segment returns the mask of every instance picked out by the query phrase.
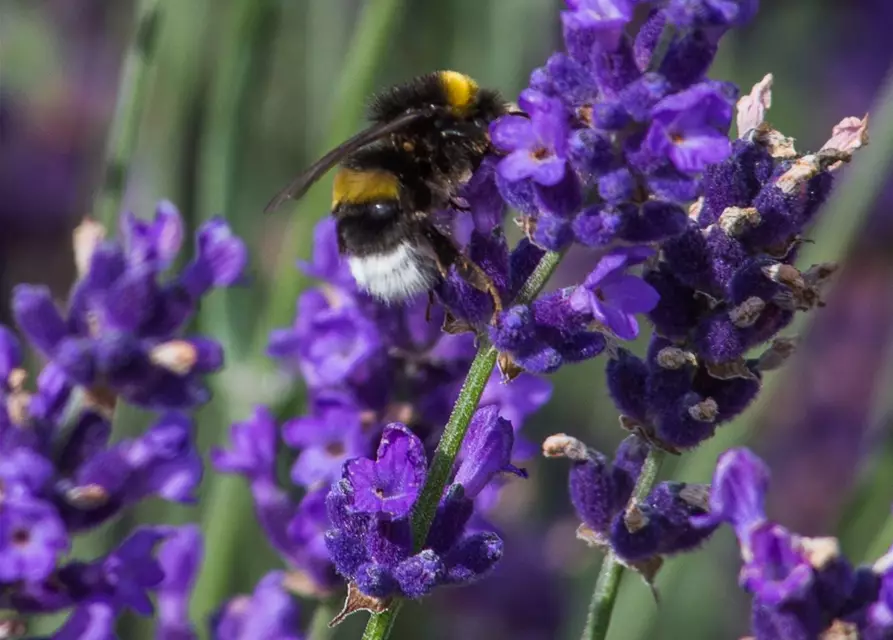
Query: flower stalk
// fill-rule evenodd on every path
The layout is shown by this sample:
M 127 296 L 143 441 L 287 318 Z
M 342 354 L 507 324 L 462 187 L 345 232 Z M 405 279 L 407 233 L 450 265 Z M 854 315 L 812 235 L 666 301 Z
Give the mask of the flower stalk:
M 109 133 L 103 166 L 102 180 L 93 204 L 93 215 L 108 228 L 112 228 L 117 219 L 138 137 L 140 124 L 153 68 L 156 61 L 156 50 L 163 13 L 161 0 L 139 0 L 135 12 L 134 35 L 129 45 L 122 68 L 115 111 Z
M 420 548 L 426 539 L 443 492 L 461 447 L 470 422 L 496 363 L 498 352 L 487 340 L 482 340 L 462 387 L 435 453 L 428 475 L 413 516 L 413 532 L 416 548 Z M 563 253 L 547 252 L 523 286 L 515 302 L 519 304 L 529 303 L 539 294 L 561 261 Z M 398 601 L 385 612 L 371 615 L 363 636 L 363 640 L 383 640 L 388 637 L 400 608 Z
M 624 570 L 624 566 L 619 562 L 613 552 L 609 551 L 605 556 L 599 574 L 590 604 L 585 627 L 580 640 L 603 640 L 607 634 Z M 642 500 L 647 496 L 653 487 L 666 453 L 655 447 L 651 447 L 635 487 L 633 500 Z

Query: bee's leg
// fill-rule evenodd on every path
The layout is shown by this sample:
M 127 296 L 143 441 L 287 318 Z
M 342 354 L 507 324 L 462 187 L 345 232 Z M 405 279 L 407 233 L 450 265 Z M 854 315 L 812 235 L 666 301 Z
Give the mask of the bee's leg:
M 461 277 L 478 290 L 487 293 L 491 296 L 494 307 L 494 313 L 490 323 L 495 323 L 497 315 L 503 311 L 503 306 L 500 292 L 493 281 L 480 266 L 469 259 L 461 253 L 456 263 L 458 272 Z
M 502 299 L 498 289 L 493 281 L 482 268 L 463 254 L 452 239 L 444 234 L 431 224 L 425 224 L 423 228 L 423 235 L 433 253 L 439 269 L 445 278 L 448 274 L 450 266 L 455 265 L 458 273 L 464 280 L 480 291 L 489 294 L 493 302 L 494 312 L 491 322 L 495 322 L 497 316 L 503 309 Z
M 435 303 L 435 295 L 433 290 L 429 290 L 427 296 L 427 301 L 425 313 L 425 319 L 426 323 L 430 323 L 431 319 L 431 315 L 432 309 Z
M 462 198 L 454 197 L 449 197 L 449 204 L 450 208 L 460 212 L 467 212 L 471 211 L 471 207 L 468 202 L 468 201 Z

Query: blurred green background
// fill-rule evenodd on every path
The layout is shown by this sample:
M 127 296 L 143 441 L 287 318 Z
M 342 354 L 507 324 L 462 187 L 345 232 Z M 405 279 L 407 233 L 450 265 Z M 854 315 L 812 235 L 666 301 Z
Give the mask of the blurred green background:
M 262 217 L 259 210 L 294 173 L 360 126 L 366 96 L 377 88 L 438 68 L 455 68 L 512 97 L 525 85 L 529 72 L 560 46 L 559 0 L 139 0 L 159 9 L 156 62 L 149 76 L 125 206 L 148 216 L 159 198 L 175 201 L 191 225 L 222 212 L 253 249 L 251 287 L 215 295 L 201 312 L 200 328 L 224 340 L 230 364 L 215 382 L 216 398 L 199 416 L 203 450 L 224 438 L 227 427 L 258 403 L 273 403 L 283 416 L 300 412 L 301 383 L 279 375 L 263 354 L 268 329 L 291 322 L 296 294 L 307 284 L 293 264 L 310 253 L 312 227 L 327 211 L 329 180 L 323 180 L 290 214 Z M 893 492 L 889 339 L 893 305 L 893 193 L 883 184 L 893 143 L 889 103 L 877 102 L 892 53 L 893 12 L 886 0 L 787 0 L 767 3 L 752 25 L 725 38 L 712 75 L 748 88 L 770 70 L 776 77 L 770 121 L 804 149 L 818 149 L 838 119 L 875 110 L 871 148 L 852 166 L 811 236 L 802 262 L 841 260 L 847 263 L 825 309 L 797 327 L 807 338 L 793 363 L 768 378 L 760 403 L 699 450 L 669 462 L 662 475 L 681 480 L 707 482 L 718 452 L 744 442 L 766 457 L 775 472 L 773 517 L 805 534 L 838 534 L 853 560 L 871 559 L 893 540 L 887 517 Z M 133 31 L 137 2 L 129 0 L 0 0 L 0 319 L 8 322 L 7 293 L 15 282 L 48 282 L 63 299 L 72 276 L 70 229 L 89 212 L 98 183 L 105 138 L 114 110 L 121 62 Z M 404 606 L 394 638 L 574 638 L 579 633 L 600 557 L 577 542 L 565 488 L 566 466 L 534 460 L 528 465 L 532 478 L 508 490 L 496 518 L 509 540 L 503 573 L 468 592 L 437 595 L 423 606 Z M 670 560 L 658 580 L 660 604 L 637 578 L 626 576 L 610 634 L 615 639 L 732 638 L 747 635 L 747 597 L 736 587 L 737 550 L 730 532 L 722 531 L 699 553 Z M 251 590 L 256 579 L 279 564 L 253 520 L 248 490 L 240 481 L 207 474 L 198 507 L 147 506 L 80 542 L 77 552 L 95 556 L 139 522 L 201 521 L 207 534 L 205 567 L 193 603 L 195 619 L 201 622 L 226 596 Z M 604 387 L 600 360 L 555 375 L 553 401 L 524 428 L 533 441 L 562 430 L 608 452 L 623 435 Z M 578 281 L 588 262 L 583 254 L 569 256 L 556 280 Z M 140 429 L 146 418 L 128 409 L 118 422 L 117 438 Z M 124 638 L 151 638 L 151 624 L 128 618 L 121 633 Z M 356 616 L 338 629 L 338 638 L 358 638 L 365 621 Z M 308 602 L 303 610 L 309 621 L 315 605 Z

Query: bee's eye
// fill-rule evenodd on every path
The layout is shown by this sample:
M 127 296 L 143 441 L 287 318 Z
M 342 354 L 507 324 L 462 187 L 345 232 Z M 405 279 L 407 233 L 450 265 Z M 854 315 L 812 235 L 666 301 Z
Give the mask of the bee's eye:
M 382 218 L 391 216 L 394 212 L 394 204 L 392 203 L 377 202 L 369 205 L 369 212 L 372 216 Z

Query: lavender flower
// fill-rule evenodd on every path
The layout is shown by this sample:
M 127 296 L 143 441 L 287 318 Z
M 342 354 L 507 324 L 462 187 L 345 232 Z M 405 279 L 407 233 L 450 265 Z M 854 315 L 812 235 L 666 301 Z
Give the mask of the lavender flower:
M 543 454 L 548 457 L 567 457 L 572 463 L 569 479 L 569 488 L 572 504 L 582 523 L 576 535 L 592 546 L 612 551 L 620 561 L 641 573 L 646 580 L 651 581 L 664 556 L 697 549 L 712 533 L 717 526 L 697 521 L 697 517 L 706 515 L 706 488 L 701 485 L 667 482 L 660 483 L 641 501 L 630 500 L 648 450 L 648 445 L 636 436 L 630 436 L 620 444 L 612 464 L 602 454 L 587 448 L 582 442 L 563 434 L 549 436 L 543 444 Z
M 637 249 L 618 249 L 602 258 L 597 266 L 587 277 L 583 285 L 574 291 L 570 299 L 570 305 L 574 310 L 591 314 L 595 320 L 603 325 L 619 338 L 630 340 L 637 338 L 639 329 L 635 314 L 651 311 L 657 304 L 659 297 L 655 289 L 637 277 L 623 273 L 624 268 L 648 257 L 652 251 Z
M 9 330 L 0 326 L 0 375 L 5 376 L 0 384 L 0 551 L 0 607 L 20 612 L 57 612 L 75 608 L 64 632 L 74 634 L 85 628 L 107 628 L 126 607 L 146 616 L 154 611 L 148 594 L 159 586 L 162 576 L 152 552 L 167 533 L 159 529 L 139 529 L 107 557 L 88 562 L 65 558 L 77 533 L 94 528 L 144 499 L 158 497 L 177 502 L 191 502 L 202 475 L 202 463 L 193 446 L 192 421 L 179 413 L 162 414 L 145 433 L 133 439 L 109 443 L 111 425 L 108 419 L 88 403 L 71 409 L 68 424 L 62 421 L 72 390 L 52 363 L 39 375 L 35 392 L 25 389 L 27 374 L 22 368 L 22 349 Z
M 342 480 L 331 488 L 327 502 L 332 527 L 326 534 L 326 544 L 337 569 L 364 596 L 383 603 L 395 596 L 420 599 L 439 585 L 468 583 L 481 577 L 493 567 L 502 555 L 502 541 L 494 532 L 466 532 L 466 525 L 473 512 L 473 500 L 497 474 L 504 471 L 519 473 L 510 463 L 513 435 L 511 425 L 499 417 L 495 406 L 478 411 L 472 421 L 452 483 L 446 490 L 426 541 L 421 545 L 414 543 L 409 517 L 427 473 L 427 463 L 422 442 L 404 424 L 394 423 L 386 427 L 375 460 L 359 459 L 346 464 Z
M 740 585 L 753 595 L 752 628 L 756 640 L 817 637 L 832 628 L 867 638 L 884 638 L 893 632 L 893 621 L 888 614 L 890 558 L 885 556 L 872 567 L 853 567 L 841 553 L 836 539 L 802 537 L 767 519 L 762 508 L 768 487 L 768 472 L 762 462 L 746 449 L 733 449 L 720 456 L 714 478 L 709 515 L 693 517 L 692 523 L 699 526 L 724 522 L 732 525 L 738 538 L 744 563 L 739 578 Z
M 129 214 L 122 218 L 122 237 L 120 241 L 103 241 L 105 231 L 95 222 L 86 222 L 76 233 L 76 251 L 80 277 L 73 288 L 66 314 L 59 313 L 46 287 L 19 284 L 13 293 L 13 311 L 19 326 L 33 344 L 72 385 L 80 385 L 99 397 L 120 396 L 131 403 L 155 409 L 185 409 L 200 405 L 210 398 L 203 378 L 223 366 L 222 348 L 216 341 L 203 337 L 182 337 L 183 328 L 196 311 L 200 298 L 213 288 L 233 285 L 241 279 L 246 260 L 246 249 L 221 218 L 208 221 L 197 232 L 197 255 L 176 278 L 160 280 L 160 276 L 178 254 L 183 235 L 180 215 L 170 203 L 161 202 L 152 221 L 142 221 Z

